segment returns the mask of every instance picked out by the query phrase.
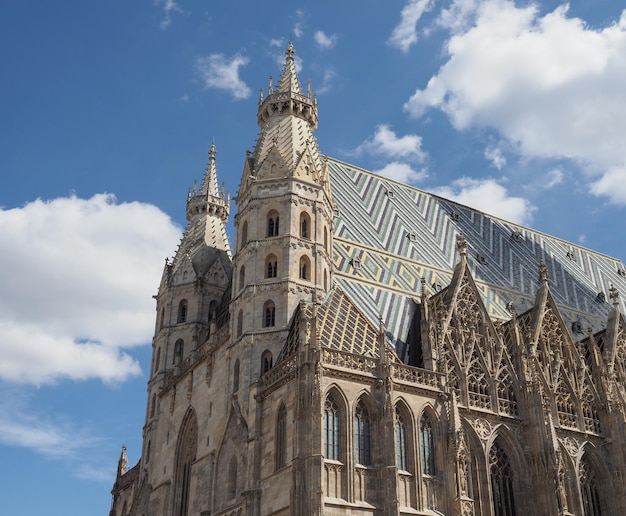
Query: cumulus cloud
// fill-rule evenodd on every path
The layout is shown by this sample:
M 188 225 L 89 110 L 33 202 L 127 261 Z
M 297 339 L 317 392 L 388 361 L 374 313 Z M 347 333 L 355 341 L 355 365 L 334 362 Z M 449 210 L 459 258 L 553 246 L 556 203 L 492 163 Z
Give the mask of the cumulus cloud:
M 271 47 L 277 47 L 282 48 L 284 45 L 284 40 L 281 38 L 272 38 L 271 40 L 270 38 L 269 45 Z
M 228 58 L 223 54 L 219 53 L 215 53 L 208 56 L 197 58 L 195 65 L 195 71 L 202 81 L 206 89 L 214 88 L 229 91 L 235 100 L 240 100 L 248 98 L 251 94 L 251 90 L 239 76 L 239 71 L 240 67 L 245 66 L 249 63 L 249 58 L 238 54 Z
M 435 0 L 409 0 L 401 11 L 401 19 L 399 23 L 394 29 L 387 42 L 391 46 L 398 47 L 402 52 L 407 52 L 412 45 L 416 43 L 418 39 L 417 28 L 417 24 L 423 14 L 432 8 Z
M 176 12 L 181 13 L 185 13 L 176 2 L 175 0 L 154 0 L 155 5 L 162 6 L 164 13 L 164 17 L 160 23 L 160 28 L 165 31 L 171 24 L 172 18 L 172 13 Z
M 411 159 L 419 162 L 423 162 L 427 155 L 422 149 L 422 139 L 420 136 L 411 134 L 398 137 L 394 131 L 386 124 L 377 125 L 374 135 L 363 142 L 356 150 L 357 154 L 364 152 L 375 155 L 380 155 L 391 158 L 398 158 Z
M 394 161 L 384 166 L 382 169 L 375 171 L 375 173 L 405 184 L 414 184 L 420 182 L 428 176 L 426 169 L 415 170 L 408 164 L 396 161 Z
M 318 46 L 324 49 L 328 49 L 332 48 L 336 44 L 337 36 L 335 35 L 328 36 L 321 30 L 319 30 L 314 33 L 314 39 Z
M 530 225 L 535 208 L 529 201 L 523 198 L 510 196 L 505 187 L 493 179 L 484 179 L 480 180 L 464 177 L 454 181 L 451 185 L 434 188 L 432 192 L 438 195 L 495 216 L 524 225 Z
M 484 155 L 487 160 L 489 160 L 496 169 L 501 170 L 505 165 L 506 167 L 507 160 L 501 147 L 496 145 L 489 145 L 485 150 Z
M 609 168 L 600 178 L 592 183 L 592 193 L 609 197 L 611 203 L 619 205 L 626 205 L 626 166 L 615 166 Z
M 112 195 L 98 194 L 89 199 L 81 199 L 74 196 L 47 201 L 37 200 L 19 208 L 0 210 L 0 246 L 3 250 L 0 278 L 3 294 L 0 298 L 0 379 L 11 382 L 40 385 L 65 378 L 80 380 L 96 378 L 110 383 L 121 381 L 140 372 L 138 363 L 123 352 L 123 348 L 148 343 L 154 327 L 154 307 L 151 295 L 155 293 L 162 270 L 163 259 L 170 254 L 180 236 L 180 229 L 155 206 L 135 202 L 118 204 Z
M 591 179 L 594 194 L 608 196 L 613 203 L 626 204 L 626 151 L 623 143 L 626 139 L 626 95 L 626 10 L 617 22 L 598 28 L 589 27 L 583 20 L 568 15 L 568 6 L 564 5 L 542 16 L 534 3 L 521 8 L 506 0 L 457 0 L 439 16 L 438 23 L 452 31 L 447 46 L 447 61 L 422 89 L 418 89 L 404 106 L 412 116 L 419 117 L 428 109 L 435 108 L 444 111 L 458 130 L 480 127 L 493 128 L 524 157 L 574 160 Z

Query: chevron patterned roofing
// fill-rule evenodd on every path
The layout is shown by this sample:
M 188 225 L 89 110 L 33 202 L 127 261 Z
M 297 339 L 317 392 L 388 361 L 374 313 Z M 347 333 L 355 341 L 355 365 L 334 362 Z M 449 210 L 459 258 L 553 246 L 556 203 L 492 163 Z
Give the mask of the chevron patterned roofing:
M 420 298 L 420 280 L 425 277 L 428 294 L 432 294 L 449 283 L 453 268 L 459 258 L 456 248 L 456 235 L 463 234 L 468 242 L 468 262 L 489 313 L 496 319 L 509 319 L 508 302 L 514 302 L 519 314 L 533 305 L 538 283 L 538 264 L 543 260 L 548 267 L 551 291 L 567 322 L 580 321 L 584 330 L 589 326 L 596 330 L 604 327 L 610 306 L 608 293 L 611 284 L 626 296 L 625 266 L 619 260 L 528 228 L 517 225 L 339 161 L 329 157 L 328 166 L 333 199 L 338 211 L 335 218 L 334 245 L 335 279 L 375 325 L 381 314 L 390 338 L 401 356 L 404 352 L 410 321 L 415 305 L 412 300 Z M 598 299 L 598 293 L 603 293 L 605 300 Z

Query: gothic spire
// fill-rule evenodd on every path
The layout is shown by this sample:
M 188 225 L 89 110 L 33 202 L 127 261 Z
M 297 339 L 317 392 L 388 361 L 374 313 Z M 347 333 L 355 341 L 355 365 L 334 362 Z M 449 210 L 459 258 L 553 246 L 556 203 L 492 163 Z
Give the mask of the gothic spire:
M 298 79 L 296 69 L 296 64 L 294 56 L 295 54 L 295 50 L 291 41 L 290 41 L 287 49 L 285 52 L 286 57 L 281 77 L 277 89 L 277 93 L 294 93 L 301 94 L 301 88 Z
M 219 197 L 219 193 L 217 180 L 216 159 L 216 148 L 215 143 L 213 140 L 209 153 L 209 159 L 206 167 L 200 194 L 215 197 Z

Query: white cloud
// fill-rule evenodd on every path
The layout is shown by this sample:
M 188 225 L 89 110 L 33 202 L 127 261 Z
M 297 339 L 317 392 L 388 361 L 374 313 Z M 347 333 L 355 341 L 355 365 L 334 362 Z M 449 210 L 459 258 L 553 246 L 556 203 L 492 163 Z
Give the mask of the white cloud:
M 218 53 L 196 59 L 195 68 L 196 72 L 200 77 L 204 84 L 205 89 L 214 88 L 229 91 L 233 96 L 235 100 L 247 99 L 251 93 L 251 89 L 239 78 L 239 68 L 249 63 L 249 58 L 238 54 L 228 59 L 224 54 Z
M 562 183 L 564 176 L 563 172 L 559 169 L 553 169 L 548 172 L 545 178 L 543 185 L 543 189 L 549 189 L 561 183 Z
M 164 13 L 164 17 L 160 24 L 160 28 L 165 31 L 171 24 L 171 19 L 172 13 L 176 12 L 181 13 L 185 13 L 176 2 L 175 0 L 154 0 L 155 5 L 162 5 Z
M 337 35 L 327 36 L 323 31 L 319 30 L 314 33 L 314 38 L 319 47 L 323 49 L 329 49 L 333 47 L 336 43 L 337 39 Z
M 492 165 L 497 169 L 500 170 L 505 166 L 506 166 L 507 160 L 505 156 L 501 147 L 496 145 L 489 145 L 485 150 L 484 155 L 487 160 L 491 161 Z
M 601 178 L 593 182 L 591 186 L 592 192 L 596 195 L 600 195 L 607 196 L 611 203 L 619 205 L 626 205 L 626 166 L 615 166 L 609 168 L 602 176 Z
M 451 185 L 431 189 L 432 192 L 438 195 L 492 215 L 517 223 L 527 225 L 531 223 L 533 214 L 536 209 L 528 200 L 520 197 L 511 197 L 505 188 L 494 179 L 483 179 L 479 180 L 464 177 L 454 181 Z
M 293 31 L 293 35 L 297 38 L 301 38 L 304 33 L 304 27 L 305 15 L 304 11 L 299 9 L 295 11 L 295 15 L 296 21 L 294 25 Z
M 322 79 L 322 83 L 320 87 L 316 89 L 317 94 L 322 94 L 328 92 L 331 88 L 334 80 L 337 75 L 333 68 L 328 67 L 324 71 Z
M 617 22 L 602 28 L 591 28 L 581 19 L 568 16 L 566 4 L 541 17 L 535 4 L 520 8 L 508 0 L 486 0 L 478 2 L 456 0 L 446 16 L 440 14 L 439 23 L 452 31 L 447 47 L 448 60 L 428 82 L 424 89 L 418 89 L 404 107 L 413 116 L 421 116 L 429 107 L 444 111 L 458 130 L 480 127 L 494 128 L 524 157 L 574 160 L 592 178 L 594 194 L 609 196 L 612 202 L 626 205 L 626 189 L 618 179 L 626 168 L 626 123 L 626 47 L 626 10 Z
M 117 204 L 112 195 L 98 194 L 87 200 L 75 197 L 61 198 L 46 202 L 38 200 L 19 208 L 0 211 L 0 246 L 3 250 L 0 277 L 2 292 L 0 299 L 0 380 L 38 385 L 66 378 L 80 380 L 95 378 L 108 382 L 117 382 L 140 373 L 139 364 L 123 352 L 123 348 L 149 342 L 154 324 L 154 307 L 151 295 L 155 293 L 162 270 L 164 257 L 170 254 L 180 236 L 180 229 L 162 212 L 154 206 L 136 202 Z
M 396 161 L 394 161 L 384 166 L 382 169 L 375 171 L 375 173 L 405 184 L 414 184 L 420 182 L 428 176 L 426 169 L 423 169 L 416 171 L 408 164 Z
M 376 131 L 372 137 L 364 141 L 356 150 L 357 153 L 367 152 L 368 154 L 380 155 L 391 158 L 398 158 L 411 159 L 421 163 L 426 159 L 427 155 L 421 148 L 422 140 L 420 136 L 411 134 L 399 137 L 396 134 L 388 125 L 382 124 L 376 127 Z
M 417 24 L 423 13 L 431 9 L 435 0 L 409 0 L 401 11 L 401 21 L 394 29 L 387 42 L 390 45 L 399 48 L 402 52 L 407 52 L 412 45 L 417 42 L 418 38 L 417 31 Z
M 52 416 L 33 413 L 23 388 L 9 387 L 4 384 L 0 390 L 1 397 L 0 402 L 0 444 L 31 449 L 37 453 L 53 459 L 71 459 L 76 457 L 79 453 L 95 446 L 101 440 L 91 431 L 78 427 L 65 418 L 56 413 Z
M 283 38 L 272 38 L 271 40 L 270 38 L 269 45 L 271 47 L 276 47 L 281 48 L 284 46 L 284 42 Z

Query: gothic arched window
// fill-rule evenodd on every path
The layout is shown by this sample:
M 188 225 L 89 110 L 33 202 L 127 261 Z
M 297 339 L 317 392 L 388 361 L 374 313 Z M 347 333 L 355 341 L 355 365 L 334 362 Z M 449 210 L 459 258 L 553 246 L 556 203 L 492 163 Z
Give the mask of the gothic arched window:
M 408 471 L 409 463 L 408 458 L 408 448 L 407 421 L 405 416 L 400 409 L 396 405 L 395 416 L 395 435 L 396 457 L 396 464 L 399 470 Z
M 272 361 L 272 354 L 269 350 L 265 350 L 262 355 L 261 358 L 261 374 L 263 374 L 271 369 L 273 364 Z
M 435 453 L 434 444 L 433 425 L 430 417 L 426 413 L 422 417 L 420 424 L 420 434 L 419 438 L 421 466 L 423 475 L 435 476 Z
M 156 394 L 153 394 L 152 397 L 151 404 L 150 417 L 154 417 L 156 412 Z
M 189 489 L 191 482 L 191 467 L 196 459 L 196 453 L 198 446 L 198 421 L 194 412 L 191 408 L 186 416 L 181 428 L 178 438 L 178 447 L 176 451 L 176 461 L 174 487 L 175 487 L 175 516 L 186 516 L 189 512 Z
M 310 279 L 311 274 L 310 269 L 310 261 L 308 257 L 303 255 L 300 259 L 299 270 L 299 275 L 300 279 L 302 279 L 306 280 Z
M 360 400 L 357 405 L 354 418 L 354 438 L 355 460 L 357 464 L 364 465 L 371 465 L 371 426 L 369 412 L 363 400 Z
M 239 271 L 239 290 L 243 289 L 245 285 L 245 266 L 242 265 Z
M 188 303 L 186 299 L 184 299 L 179 302 L 178 310 L 177 323 L 183 323 L 187 321 L 188 307 Z
M 177 365 L 178 364 L 182 361 L 184 350 L 184 342 L 182 339 L 178 339 L 175 343 L 174 347 L 173 364 L 173 365 Z
M 300 214 L 300 237 L 308 239 L 310 238 L 310 216 L 305 212 Z
M 265 278 L 277 278 L 277 259 L 274 254 L 270 254 L 266 259 L 265 264 L 266 264 L 265 269 Z
M 494 516 L 515 516 L 516 514 L 513 484 L 513 470 L 508 456 L 505 451 L 496 440 L 489 452 L 489 467 L 492 497 L 493 512 Z
M 267 236 L 269 237 L 278 236 L 279 232 L 279 214 L 274 209 L 268 213 L 267 220 Z
M 276 314 L 275 304 L 271 301 L 266 301 L 263 308 L 263 327 L 271 327 L 275 326 L 275 312 Z
M 602 513 L 600 499 L 600 492 L 597 475 L 595 470 L 584 455 L 580 465 L 579 477 L 583 504 L 584 516 L 602 516 Z
M 287 415 L 285 406 L 281 403 L 278 413 L 276 422 L 275 445 L 275 469 L 278 470 L 286 465 L 286 458 L 287 440 L 286 435 Z
M 241 309 L 238 313 L 237 318 L 237 323 L 236 334 L 238 338 L 242 335 L 243 323 L 243 313 Z
M 324 410 L 324 455 L 327 460 L 339 460 L 340 456 L 340 418 L 339 409 L 331 394 L 329 394 L 325 401 Z
M 328 231 L 326 227 L 324 227 L 324 248 L 328 253 Z

